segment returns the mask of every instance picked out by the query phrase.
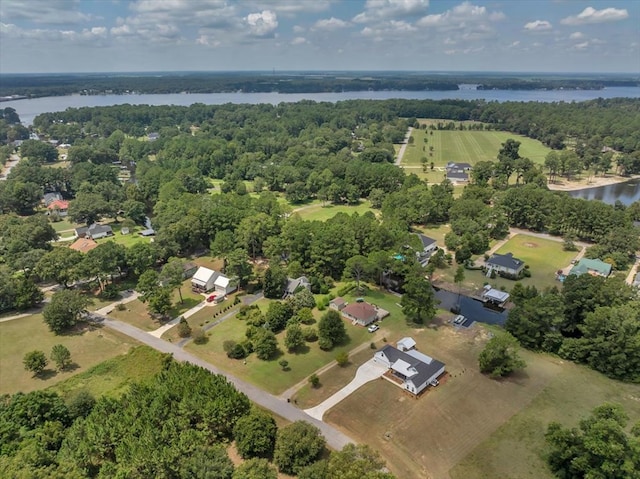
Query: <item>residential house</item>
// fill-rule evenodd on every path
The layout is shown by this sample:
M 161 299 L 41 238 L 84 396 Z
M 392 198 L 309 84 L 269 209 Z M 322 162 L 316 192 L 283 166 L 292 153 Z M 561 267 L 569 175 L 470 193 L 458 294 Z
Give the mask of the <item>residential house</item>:
M 68 215 L 69 202 L 65 200 L 60 199 L 56 199 L 48 204 L 47 207 L 48 211 L 47 214 L 51 214 L 56 213 L 60 217 L 64 217 Z
M 148 140 L 150 141 L 154 141 L 160 138 L 160 134 L 156 132 L 152 132 L 147 135 Z
M 430 257 L 437 248 L 437 244 L 435 239 L 429 237 L 422 234 L 417 234 L 422 244 L 422 250 L 416 252 L 417 257 L 419 262 L 424 266 L 429 262 Z
M 184 279 L 187 279 L 193 277 L 198 268 L 198 267 L 195 263 L 191 262 L 187 262 L 183 264 L 183 275 Z
M 364 301 L 362 302 L 356 302 L 346 305 L 341 312 L 344 317 L 356 324 L 363 326 L 367 326 L 378 319 L 378 312 L 377 308 L 370 304 Z
M 489 271 L 495 271 L 503 275 L 515 277 L 518 277 L 524 269 L 525 265 L 523 261 L 514 257 L 512 253 L 508 253 L 503 255 L 495 253 L 485 262 L 485 264 Z
M 466 163 L 460 163 L 450 162 L 445 166 L 446 174 L 446 178 L 452 182 L 457 183 L 465 183 L 469 181 L 469 172 L 472 168 L 470 164 Z
M 146 237 L 153 236 L 155 235 L 155 231 L 153 229 L 149 228 L 147 229 L 145 229 L 139 232 L 140 235 Z
M 54 201 L 59 200 L 63 200 L 63 199 L 62 195 L 58 192 L 48 192 L 50 193 L 45 193 L 43 196 L 43 201 L 46 207 L 47 207 Z
M 83 238 L 87 237 L 95 240 L 114 235 L 112 228 L 108 225 L 103 225 L 95 223 L 87 227 L 80 227 L 75 229 L 75 233 L 78 238 Z
M 82 253 L 86 253 L 91 250 L 97 247 L 98 243 L 93 240 L 89 238 L 78 238 L 75 242 L 70 245 L 69 248 L 78 251 Z
M 204 293 L 211 291 L 215 288 L 215 281 L 220 273 L 205 267 L 200 266 L 197 270 L 193 275 L 191 279 L 192 289 L 197 292 Z
M 406 351 L 402 351 L 390 345 L 386 345 L 374 354 L 374 362 L 382 365 L 389 369 L 388 373 L 395 379 L 393 382 L 416 396 L 422 392 L 428 385 L 434 383 L 445 371 L 445 364 L 414 349 Z
M 574 275 L 579 276 L 585 273 L 596 276 L 608 277 L 611 273 L 612 265 L 604 262 L 598 259 L 594 259 L 582 258 L 578 263 L 571 268 L 569 275 L 573 274 Z
M 329 304 L 329 308 L 333 309 L 337 311 L 341 311 L 347 306 L 347 302 L 341 297 L 337 297 L 333 299 L 332 299 Z
M 310 290 L 311 286 L 310 282 L 306 276 L 302 276 L 298 278 L 287 278 L 287 282 L 283 296 L 283 300 L 294 294 L 300 288 L 305 288 Z

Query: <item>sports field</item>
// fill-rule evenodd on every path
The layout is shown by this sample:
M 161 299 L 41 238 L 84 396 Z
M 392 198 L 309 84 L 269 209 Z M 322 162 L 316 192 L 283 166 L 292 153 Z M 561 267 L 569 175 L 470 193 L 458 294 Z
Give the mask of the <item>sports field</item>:
M 448 162 L 463 162 L 473 165 L 480 161 L 495 160 L 502 143 L 509 139 L 513 139 L 521 143 L 519 151 L 520 156 L 528 158 L 537 164 L 543 164 L 546 156 L 551 150 L 538 141 L 513 133 L 498 131 L 484 131 L 430 130 L 414 129 L 412 135 L 414 143 L 408 144 L 401 164 L 409 173 L 413 172 L 422 176 L 426 176 L 429 182 L 440 182 L 444 177 L 444 168 Z M 427 159 L 427 171 L 423 172 L 422 161 L 423 157 Z M 434 165 L 434 169 L 429 168 L 432 161 Z

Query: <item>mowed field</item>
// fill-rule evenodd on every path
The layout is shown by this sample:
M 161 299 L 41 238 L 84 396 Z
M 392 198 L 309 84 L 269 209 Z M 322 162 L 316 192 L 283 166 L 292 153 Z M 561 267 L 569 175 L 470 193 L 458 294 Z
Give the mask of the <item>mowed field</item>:
M 107 329 L 89 325 L 80 326 L 73 332 L 58 336 L 49 331 L 40 313 L 0 323 L 0 394 L 32 391 L 50 386 L 88 369 L 105 360 L 127 352 L 135 342 L 127 337 Z M 57 344 L 62 344 L 68 348 L 71 354 L 72 364 L 68 371 L 56 372 L 55 366 L 51 361 L 43 373 L 37 377 L 25 370 L 22 361 L 25 354 L 34 350 L 43 351 L 48 359 L 52 347 Z
M 477 325 L 470 330 L 459 331 L 447 326 L 440 326 L 412 333 L 420 351 L 445 362 L 449 376 L 436 388 L 429 388 L 418 400 L 384 379 L 368 383 L 329 411 L 323 419 L 357 439 L 369 444 L 381 452 L 393 473 L 402 478 L 456 479 L 469 478 L 551 478 L 541 455 L 544 450 L 544 431 L 549 421 L 558 420 L 573 425 L 593 407 L 606 400 L 622 403 L 636 421 L 640 416 L 640 386 L 621 384 L 585 368 L 564 362 L 554 357 L 521 351 L 528 367 L 510 379 L 495 381 L 478 373 L 477 357 L 488 337 L 486 329 Z
M 401 164 L 409 173 L 415 173 L 427 178 L 429 182 L 440 182 L 444 177 L 444 168 L 448 162 L 465 162 L 473 165 L 480 161 L 496 160 L 501 144 L 508 139 L 513 139 L 521 143 L 519 151 L 520 156 L 530 158 L 534 163 L 543 164 L 546 156 L 551 150 L 540 142 L 514 133 L 499 131 L 485 131 L 431 130 L 414 129 L 412 134 L 413 144 L 408 144 Z M 421 159 L 427 157 L 427 171 L 423 173 Z M 434 170 L 430 169 L 430 162 L 434 162 Z

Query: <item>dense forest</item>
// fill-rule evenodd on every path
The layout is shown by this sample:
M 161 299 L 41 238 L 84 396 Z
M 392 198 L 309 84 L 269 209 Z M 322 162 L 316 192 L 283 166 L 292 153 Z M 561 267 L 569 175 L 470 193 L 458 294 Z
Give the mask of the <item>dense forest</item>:
M 638 86 L 640 82 L 636 76 L 621 76 L 605 78 L 537 76 L 506 76 L 495 77 L 485 74 L 453 74 L 395 73 L 365 72 L 359 73 L 345 72 L 338 75 L 322 73 L 208 73 L 131 74 L 83 74 L 31 75 L 3 75 L 0 87 L 0 96 L 19 95 L 29 97 L 56 96 L 74 94 L 104 94 L 149 93 L 160 94 L 171 93 L 262 92 L 297 93 L 316 93 L 323 92 L 400 90 L 411 91 L 438 90 L 458 90 L 460 84 L 471 84 L 483 89 L 534 90 L 566 89 L 597 90 L 609 86 Z

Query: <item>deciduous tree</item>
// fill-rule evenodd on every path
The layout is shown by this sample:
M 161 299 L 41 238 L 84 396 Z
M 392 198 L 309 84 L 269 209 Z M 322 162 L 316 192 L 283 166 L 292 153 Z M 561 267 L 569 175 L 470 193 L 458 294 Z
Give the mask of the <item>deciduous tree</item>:
M 34 373 L 34 375 L 38 375 L 44 370 L 48 363 L 47 359 L 44 352 L 37 350 L 26 353 L 22 361 L 26 370 Z
M 325 445 L 325 441 L 318 428 L 304 421 L 297 421 L 279 430 L 276 441 L 274 456 L 274 461 L 280 471 L 289 474 L 296 474 L 304 467 L 317 460 L 324 449 Z
M 244 416 L 238 420 L 234 428 L 234 437 L 238 451 L 245 460 L 254 457 L 270 458 L 273 453 L 277 431 L 277 427 L 275 421 L 271 415 L 258 409 L 253 408 L 249 415 Z
M 516 370 L 524 368 L 526 364 L 520 357 L 517 351 L 519 346 L 517 340 L 508 333 L 503 333 L 491 338 L 479 356 L 479 361 L 480 371 L 493 377 L 501 377 L 509 375 Z
M 71 363 L 71 354 L 68 348 L 61 344 L 57 344 L 52 347 L 50 358 L 55 363 L 58 370 L 63 370 L 67 368 Z

